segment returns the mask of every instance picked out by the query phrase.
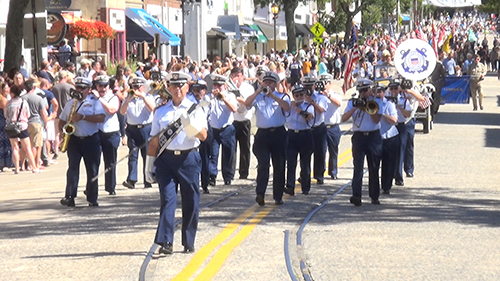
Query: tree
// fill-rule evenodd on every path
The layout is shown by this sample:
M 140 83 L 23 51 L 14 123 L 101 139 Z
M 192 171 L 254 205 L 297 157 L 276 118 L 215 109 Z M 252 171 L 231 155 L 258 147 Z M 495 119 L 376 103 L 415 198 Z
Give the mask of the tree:
M 479 10 L 483 12 L 499 14 L 500 12 L 500 2 L 493 0 L 483 0 L 481 6 L 479 6 Z
M 6 39 L 4 67 L 4 71 L 8 71 L 13 68 L 20 66 L 22 50 L 23 30 L 23 26 L 24 12 L 26 7 L 30 1 L 28 0 L 17 0 L 13 1 L 10 1 L 6 30 Z
M 276 1 L 270 0 L 254 0 L 254 5 L 262 8 L 263 7 L 267 6 L 272 3 L 276 3 L 285 14 L 285 19 L 287 31 L 287 48 L 289 52 L 297 51 L 296 40 L 296 34 L 294 16 L 295 11 L 300 1 L 306 4 L 307 0 L 274 0 Z

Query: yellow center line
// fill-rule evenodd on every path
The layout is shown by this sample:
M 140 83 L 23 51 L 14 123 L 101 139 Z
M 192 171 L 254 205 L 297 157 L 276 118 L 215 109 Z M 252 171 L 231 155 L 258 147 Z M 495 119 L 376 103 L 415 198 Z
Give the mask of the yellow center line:
M 266 207 L 250 220 L 248 224 L 244 226 L 241 230 L 236 236 L 223 246 L 217 252 L 205 268 L 194 280 L 210 280 L 220 269 L 231 252 L 250 234 L 260 221 L 268 215 L 277 205 L 272 205 L 274 206 Z
M 230 254 L 254 229 L 277 205 L 267 206 L 254 216 L 236 235 L 217 251 L 205 268 L 202 271 L 194 280 L 209 280 L 219 271 Z M 238 227 L 248 219 L 259 207 L 256 203 L 251 208 L 247 209 L 244 213 L 230 223 L 214 238 L 197 252 L 190 262 L 173 280 L 186 280 L 195 274 L 202 264 L 208 258 L 215 248 L 221 244 L 238 229 Z M 352 158 L 351 148 L 350 148 L 339 155 L 338 159 L 340 160 L 338 166 L 342 166 L 346 162 Z
M 234 220 L 230 223 L 214 238 L 197 252 L 190 262 L 173 280 L 186 280 L 193 275 L 208 257 L 214 249 L 224 241 L 249 217 L 255 212 L 259 205 L 255 204 Z

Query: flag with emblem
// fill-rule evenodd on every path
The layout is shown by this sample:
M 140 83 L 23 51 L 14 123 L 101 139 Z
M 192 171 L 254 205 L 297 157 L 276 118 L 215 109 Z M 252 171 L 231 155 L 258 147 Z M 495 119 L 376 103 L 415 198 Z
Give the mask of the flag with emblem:
M 394 33 L 394 30 L 392 24 L 391 24 L 389 28 L 390 28 L 390 47 L 391 53 L 395 53 L 395 52 L 397 48 L 396 41 Z
M 358 47 L 357 36 L 357 29 L 355 25 L 352 28 L 351 41 L 350 39 L 349 50 L 347 54 L 346 65 L 344 76 L 344 82 L 342 86 L 343 93 L 346 94 L 347 90 L 353 87 L 355 82 L 352 76 L 355 68 L 359 60 L 360 54 Z

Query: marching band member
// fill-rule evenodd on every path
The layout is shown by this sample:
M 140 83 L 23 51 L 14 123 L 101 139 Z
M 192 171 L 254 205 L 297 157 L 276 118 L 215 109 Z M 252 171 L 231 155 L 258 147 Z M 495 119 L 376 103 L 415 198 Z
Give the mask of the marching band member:
M 407 177 L 413 177 L 414 165 L 413 157 L 414 149 L 415 117 L 414 119 L 415 113 L 418 108 L 418 102 L 423 101 L 423 97 L 419 94 L 415 88 L 411 89 L 401 89 L 401 81 L 398 79 L 394 79 L 394 81 L 389 84 L 389 90 L 393 96 L 398 96 L 396 107 L 398 110 L 398 122 L 397 126 L 400 146 L 396 166 L 395 181 L 395 185 L 402 186 L 404 185 L 403 176 L 403 167 Z
M 301 84 L 297 84 L 292 88 L 292 92 L 294 100 L 291 103 L 292 110 L 287 118 L 288 124 L 288 137 L 287 152 L 286 156 L 287 160 L 287 183 L 284 192 L 290 195 L 295 195 L 296 168 L 297 164 L 297 156 L 300 155 L 300 172 L 302 193 L 305 195 L 309 194 L 311 183 L 311 156 L 313 152 L 313 148 L 314 144 L 311 126 L 313 122 L 314 114 L 314 107 L 306 101 L 304 96 L 306 91 Z
M 70 137 L 67 147 L 68 161 L 67 179 L 65 197 L 59 202 L 65 206 L 71 207 L 75 206 L 75 199 L 77 192 L 81 159 L 83 158 L 85 165 L 87 175 L 86 194 L 89 206 L 98 206 L 98 180 L 92 181 L 92 179 L 98 175 L 100 160 L 100 144 L 98 130 L 98 123 L 102 123 L 105 119 L 104 109 L 96 97 L 91 92 L 92 80 L 84 77 L 77 77 L 75 80 L 75 86 L 76 90 L 81 92 L 84 100 L 80 101 L 73 99 L 67 102 L 60 116 L 60 121 L 58 125 L 59 132 L 63 132 L 63 128 L 65 124 L 70 123 L 74 128 L 74 132 Z M 68 120 L 72 110 L 74 103 L 77 103 L 72 119 Z M 64 133 L 60 138 L 64 140 Z
M 237 100 L 233 93 L 227 92 L 227 78 L 223 76 L 215 74 L 212 74 L 213 87 L 212 94 L 213 98 L 211 102 L 209 119 L 209 123 L 213 132 L 213 138 L 212 157 L 210 160 L 210 168 L 212 172 L 212 183 L 214 183 L 217 175 L 217 166 L 220 146 L 222 145 L 222 174 L 225 185 L 230 185 L 234 177 L 233 160 L 235 153 L 236 140 L 235 139 L 235 128 L 233 125 L 234 118 L 233 113 L 237 111 Z
M 314 86 L 317 78 L 306 76 L 301 79 L 304 85 L 310 92 L 304 97 L 308 103 L 312 104 L 315 110 L 314 121 L 312 128 L 314 143 L 313 177 L 317 180 L 317 184 L 324 184 L 325 163 L 327 144 L 327 129 L 324 121 L 325 117 L 324 114 L 328 104 L 328 99 L 326 96 L 327 92 L 325 91 L 318 92 Z
M 290 111 L 290 101 L 287 95 L 276 91 L 277 84 L 281 81 L 279 77 L 276 73 L 269 71 L 262 75 L 262 81 L 255 93 L 248 97 L 244 102 L 247 107 L 255 107 L 256 125 L 258 129 L 254 139 L 253 152 L 257 158 L 258 166 L 257 171 L 256 202 L 261 206 L 265 205 L 264 197 L 269 179 L 269 169 L 271 159 L 273 164 L 273 197 L 275 204 L 279 205 L 283 204 L 282 198 L 283 194 L 285 179 L 285 169 L 287 138 L 287 133 L 284 125 L 286 121 L 285 112 Z
M 201 174 L 201 187 L 205 194 L 208 194 L 209 192 L 208 186 L 210 181 L 210 160 L 212 156 L 212 151 L 213 133 L 209 124 L 207 127 L 207 136 L 206 140 L 202 141 L 199 147 L 199 151 L 201 158 L 202 163 Z M 207 92 L 207 83 L 203 80 L 198 80 L 193 84 L 191 86 L 192 94 L 187 96 L 192 102 L 198 104 L 202 101 L 210 102 L 210 97 L 208 97 Z M 204 112 L 208 121 L 209 112 L 210 108 L 207 106 L 203 108 L 203 114 Z
M 253 114 L 253 110 L 248 110 L 243 101 L 239 101 L 237 105 L 237 110 L 234 114 L 234 120 L 233 124 L 235 128 L 236 143 L 239 143 L 240 154 L 239 163 L 239 179 L 248 179 L 251 155 L 250 137 L 251 135 L 251 121 Z M 239 67 L 236 67 L 231 70 L 231 78 L 235 83 L 243 99 L 245 99 L 253 94 L 254 90 L 252 86 L 245 82 L 245 77 L 243 74 L 243 69 Z M 233 171 L 236 166 L 236 153 L 233 159 Z M 237 145 L 235 145 L 235 153 L 237 149 Z
M 338 167 L 338 148 L 341 136 L 341 131 L 339 125 L 341 121 L 341 113 L 342 97 L 340 93 L 333 91 L 333 85 L 331 82 L 334 77 L 330 74 L 326 73 L 319 76 L 320 81 L 322 81 L 326 84 L 325 95 L 328 100 L 327 103 L 327 107 L 324 116 L 327 133 L 326 137 L 329 156 L 328 161 L 328 173 L 332 179 L 337 179 Z
M 109 90 L 109 76 L 98 76 L 95 82 L 97 89 L 97 95 L 96 96 L 101 103 L 106 116 L 104 122 L 98 124 L 99 130 L 99 135 L 103 158 L 104 160 L 105 169 L 111 168 L 105 175 L 105 190 L 111 195 L 116 195 L 115 189 L 116 185 L 116 172 L 117 152 L 120 142 L 120 125 L 117 114 L 120 106 L 120 101 L 118 96 L 113 93 L 113 91 Z
M 194 103 L 185 97 L 189 88 L 187 83 L 192 78 L 187 74 L 180 72 L 172 72 L 167 76 L 168 90 L 172 96 L 171 100 L 155 110 L 151 132 L 152 139 L 149 144 L 145 167 L 146 180 L 151 183 L 155 181 L 154 170 L 156 168 L 156 181 L 159 187 L 161 199 L 160 217 L 155 238 L 155 243 L 161 246 L 159 252 L 163 254 L 173 254 L 174 223 L 175 217 L 177 190 L 176 186 L 179 185 L 182 202 L 182 243 L 185 253 L 194 252 L 194 246 L 198 222 L 199 204 L 199 178 L 201 170 L 201 158 L 197 149 L 202 141 L 207 138 L 207 121 L 205 113 L 201 110 L 196 110 L 191 114 L 186 113 Z M 182 125 L 181 130 L 172 140 L 161 154 L 157 155 L 161 148 L 158 134 L 170 124 L 180 119 Z
M 342 117 L 342 123 L 352 117 L 353 122 L 352 150 L 354 171 L 353 170 L 352 189 L 353 195 L 349 201 L 356 206 L 362 206 L 362 190 L 363 166 L 365 155 L 367 159 L 369 172 L 369 194 L 372 204 L 380 204 L 379 197 L 380 190 L 379 175 L 379 171 L 382 148 L 382 139 L 380 133 L 380 123 L 383 108 L 378 100 L 379 109 L 375 114 L 371 115 L 366 112 L 365 107 L 357 107 L 353 105 L 354 100 L 350 99 Z M 366 79 L 360 79 L 356 88 L 359 93 L 360 98 L 366 101 L 373 101 L 372 92 L 373 81 Z
M 147 141 L 151 131 L 151 125 L 153 117 L 153 111 L 155 107 L 155 101 L 153 96 L 145 93 L 146 79 L 139 77 L 134 77 L 129 80 L 129 83 L 131 90 L 128 95 L 121 106 L 120 111 L 121 115 L 126 115 L 127 125 L 126 129 L 127 139 L 127 143 L 130 153 L 128 160 L 128 175 L 126 181 L 123 182 L 123 186 L 131 189 L 135 188 L 135 184 L 138 180 L 138 148 L 141 147 L 140 151 L 144 164 L 147 151 Z M 145 189 L 151 187 L 151 183 L 145 181 L 144 185 Z
M 384 194 L 389 194 L 392 187 L 392 181 L 393 181 L 396 168 L 397 151 L 399 150 L 399 144 L 398 131 L 395 125 L 397 124 L 397 112 L 395 103 L 385 98 L 386 89 L 382 86 L 377 86 L 377 99 L 381 100 L 383 111 L 380 123 L 380 133 L 382 137 L 382 146 L 381 169 L 381 186 Z

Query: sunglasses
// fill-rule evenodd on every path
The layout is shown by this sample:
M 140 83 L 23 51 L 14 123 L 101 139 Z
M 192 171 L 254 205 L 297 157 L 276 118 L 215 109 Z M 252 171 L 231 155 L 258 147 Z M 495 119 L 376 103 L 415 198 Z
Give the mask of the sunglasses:
M 293 96 L 304 96 L 304 94 L 302 93 L 295 93 L 297 94 L 293 94 Z
M 399 88 L 397 87 L 391 87 L 388 89 L 393 90 L 397 90 Z
M 90 87 L 86 87 L 76 86 L 75 89 L 80 90 L 84 90 Z
M 364 93 L 368 91 L 368 89 L 363 89 L 358 91 L 360 92 L 358 93 Z
M 184 83 L 178 83 L 174 84 L 170 84 L 172 87 L 181 88 L 186 84 Z

